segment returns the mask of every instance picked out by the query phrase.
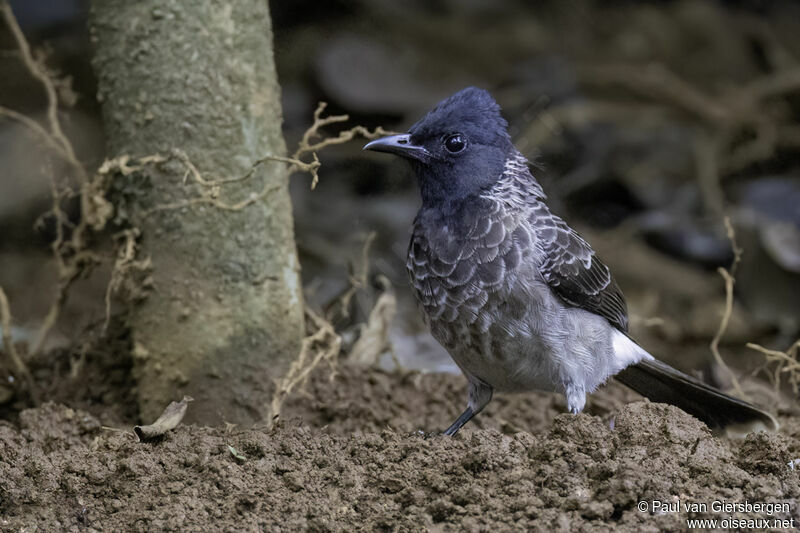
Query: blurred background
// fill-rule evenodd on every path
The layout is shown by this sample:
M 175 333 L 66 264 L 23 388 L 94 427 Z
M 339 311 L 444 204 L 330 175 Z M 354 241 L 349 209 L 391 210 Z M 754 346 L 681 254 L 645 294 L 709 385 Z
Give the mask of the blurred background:
M 765 361 L 746 341 L 785 351 L 800 333 L 800 3 L 791 1 L 486 1 L 271 1 L 277 68 L 282 90 L 285 136 L 290 153 L 309 124 L 318 101 L 328 102 L 328 113 L 351 115 L 343 129 L 358 124 L 403 132 L 439 100 L 470 84 L 490 90 L 502 107 L 517 147 L 527 156 L 550 199 L 550 207 L 581 232 L 613 270 L 628 300 L 633 336 L 654 353 L 681 368 L 699 370 L 724 387 L 726 378 L 713 364 L 709 344 L 719 327 L 727 295 L 719 267 L 731 269 L 736 255 L 723 220 L 729 216 L 742 254 L 735 268 L 735 301 L 722 348 L 724 358 L 743 371 L 753 371 Z M 290 183 L 307 304 L 332 316 L 349 352 L 365 326 L 376 303 L 383 294 L 394 296 L 380 312 L 384 323 L 381 365 L 457 371 L 442 348 L 425 332 L 408 286 L 404 265 L 410 226 L 420 201 L 409 169 L 395 159 L 361 151 L 362 140 L 322 150 L 319 187 L 312 191 L 307 175 L 295 175 Z M 13 305 L 16 340 L 26 340 L 43 320 L 57 287 L 51 251 L 52 228 L 35 222 L 52 205 L 48 175 L 66 172 L 44 157 L 47 149 L 14 121 L 0 120 L 0 281 Z M 85 0 L 18 0 L 10 2 L 33 48 L 56 74 L 64 127 L 82 161 L 92 170 L 105 159 L 104 137 L 91 64 L 91 46 Z M 48 346 L 68 348 L 93 324 L 103 321 L 108 270 L 102 267 L 74 287 Z M 22 65 L 6 28 L 0 29 L 0 104 L 40 121 L 45 111 L 44 92 Z M 357 291 L 344 309 L 333 309 L 356 280 Z

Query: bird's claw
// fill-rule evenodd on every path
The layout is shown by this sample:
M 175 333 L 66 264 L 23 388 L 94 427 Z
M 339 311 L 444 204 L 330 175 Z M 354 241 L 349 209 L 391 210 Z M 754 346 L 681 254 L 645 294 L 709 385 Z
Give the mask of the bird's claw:
M 427 440 L 435 437 L 442 436 L 444 433 L 440 431 L 428 431 L 418 430 L 414 433 L 424 439 L 422 440 Z

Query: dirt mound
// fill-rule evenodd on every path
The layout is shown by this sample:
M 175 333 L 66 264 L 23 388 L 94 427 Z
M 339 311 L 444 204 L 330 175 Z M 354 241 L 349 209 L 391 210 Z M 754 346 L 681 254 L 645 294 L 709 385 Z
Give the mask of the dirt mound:
M 455 376 L 386 373 L 345 367 L 333 382 L 319 375 L 304 394 L 287 404 L 285 420 L 272 430 L 243 430 L 181 426 L 157 443 L 138 443 L 132 434 L 106 430 L 88 413 L 53 404 L 21 412 L 18 426 L 0 421 L 0 530 L 210 531 L 283 530 L 348 531 L 359 530 L 557 530 L 672 531 L 686 529 L 686 518 L 798 519 L 800 472 L 787 464 L 800 456 L 800 422 L 784 417 L 781 435 L 752 434 L 742 441 L 718 440 L 697 420 L 670 406 L 637 402 L 601 416 L 557 414 L 559 400 L 549 395 L 500 396 L 478 422 L 454 438 L 426 437 L 415 429 L 444 428 L 463 405 L 463 381 Z M 771 511 L 716 512 L 710 507 L 714 501 L 781 504 Z M 707 512 L 652 512 L 654 501 L 675 504 L 705 503 Z M 614 389 L 601 394 L 596 404 L 618 405 Z

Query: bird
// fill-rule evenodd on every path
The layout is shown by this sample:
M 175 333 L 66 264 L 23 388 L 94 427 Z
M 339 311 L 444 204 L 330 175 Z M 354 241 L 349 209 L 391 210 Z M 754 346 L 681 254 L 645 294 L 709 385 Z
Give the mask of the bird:
M 777 430 L 777 420 L 768 412 L 725 393 L 656 359 L 629 336 L 626 300 L 607 266 L 601 261 L 587 241 L 548 208 L 543 189 L 530 170 L 527 158 L 514 146 L 500 108 L 488 91 L 470 86 L 441 101 L 404 134 L 386 136 L 367 143 L 363 150 L 391 153 L 409 161 L 421 192 L 421 205 L 413 223 L 406 264 L 410 282 L 431 334 L 448 352 L 467 379 L 467 408 L 443 433 L 452 436 L 486 407 L 495 392 L 548 391 L 564 394 L 568 410 L 575 415 L 584 409 L 587 396 L 612 377 L 654 402 L 673 404 L 715 429 L 735 427 Z

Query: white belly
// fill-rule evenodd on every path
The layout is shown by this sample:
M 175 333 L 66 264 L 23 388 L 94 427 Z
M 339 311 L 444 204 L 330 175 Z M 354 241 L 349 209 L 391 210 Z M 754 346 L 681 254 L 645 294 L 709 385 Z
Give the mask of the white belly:
M 589 393 L 623 368 L 648 355 L 603 318 L 590 312 L 568 306 L 559 299 L 543 281 L 529 280 L 524 284 L 502 293 L 491 294 L 475 320 L 474 315 L 465 317 L 459 316 L 454 321 L 430 321 L 431 332 L 448 350 L 454 360 L 464 372 L 480 379 L 499 391 L 541 390 L 564 393 L 568 383 L 578 384 Z

